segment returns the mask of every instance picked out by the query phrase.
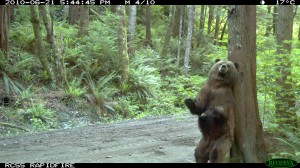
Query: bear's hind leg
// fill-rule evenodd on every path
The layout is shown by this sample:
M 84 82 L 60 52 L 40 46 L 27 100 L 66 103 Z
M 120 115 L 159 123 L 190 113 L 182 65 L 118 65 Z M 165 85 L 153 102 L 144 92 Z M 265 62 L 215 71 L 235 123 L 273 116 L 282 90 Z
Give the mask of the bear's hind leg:
M 197 163 L 207 163 L 207 162 L 209 158 L 208 144 L 208 140 L 207 140 L 203 138 L 201 138 L 201 139 L 197 146 L 195 150 L 195 159 Z
M 228 162 L 225 157 L 228 153 L 229 155 L 230 149 L 231 147 L 233 142 L 233 138 L 231 138 L 225 135 L 224 135 L 216 141 L 212 148 L 212 149 L 209 154 L 209 162 L 212 163 L 217 163 Z

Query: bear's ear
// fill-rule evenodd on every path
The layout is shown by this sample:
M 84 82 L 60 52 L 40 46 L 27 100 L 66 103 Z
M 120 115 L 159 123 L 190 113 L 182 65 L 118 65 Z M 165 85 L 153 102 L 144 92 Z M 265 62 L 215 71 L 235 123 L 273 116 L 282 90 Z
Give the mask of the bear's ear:
M 239 64 L 237 62 L 234 62 L 234 64 L 236 68 L 237 70 L 239 66 Z
M 219 58 L 215 60 L 215 63 L 219 62 L 221 60 Z

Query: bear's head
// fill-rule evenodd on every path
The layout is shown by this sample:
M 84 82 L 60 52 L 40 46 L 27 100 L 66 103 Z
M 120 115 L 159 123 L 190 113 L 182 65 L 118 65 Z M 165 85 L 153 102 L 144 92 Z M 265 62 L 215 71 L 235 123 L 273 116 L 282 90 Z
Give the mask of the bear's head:
M 235 83 L 238 73 L 237 74 L 238 65 L 237 63 L 230 61 L 221 61 L 220 59 L 216 59 L 215 62 L 215 63 L 209 72 L 208 79 L 209 82 L 218 82 L 219 85 L 231 86 Z

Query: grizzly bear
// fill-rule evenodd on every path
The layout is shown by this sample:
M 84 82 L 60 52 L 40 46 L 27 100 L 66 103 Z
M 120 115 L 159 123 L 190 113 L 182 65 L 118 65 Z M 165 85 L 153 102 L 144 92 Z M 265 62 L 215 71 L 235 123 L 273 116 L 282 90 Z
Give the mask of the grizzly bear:
M 232 88 L 235 83 L 237 78 L 238 72 L 237 73 L 238 64 L 230 61 L 220 61 L 220 59 L 216 59 L 215 63 L 209 72 L 207 82 L 202 86 L 195 99 L 185 99 L 185 104 L 193 115 L 198 115 L 198 123 L 200 130 L 202 133 L 202 137 L 195 150 L 195 154 L 194 155 L 197 163 L 213 163 L 226 162 L 225 157 L 229 152 L 233 142 L 234 137 L 233 134 L 235 124 L 234 123 L 234 98 Z

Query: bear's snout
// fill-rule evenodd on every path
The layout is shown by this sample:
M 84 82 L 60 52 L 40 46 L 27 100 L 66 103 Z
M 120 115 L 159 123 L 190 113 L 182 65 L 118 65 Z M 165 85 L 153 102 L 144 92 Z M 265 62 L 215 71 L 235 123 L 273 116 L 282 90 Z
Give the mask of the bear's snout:
M 222 64 L 219 68 L 219 72 L 224 73 L 226 73 L 227 69 L 227 65 L 226 64 Z

